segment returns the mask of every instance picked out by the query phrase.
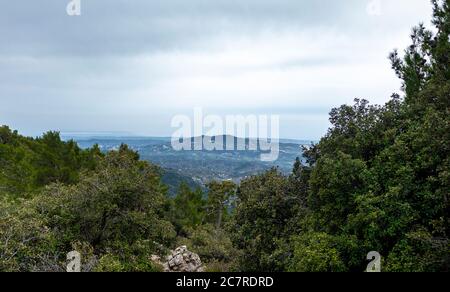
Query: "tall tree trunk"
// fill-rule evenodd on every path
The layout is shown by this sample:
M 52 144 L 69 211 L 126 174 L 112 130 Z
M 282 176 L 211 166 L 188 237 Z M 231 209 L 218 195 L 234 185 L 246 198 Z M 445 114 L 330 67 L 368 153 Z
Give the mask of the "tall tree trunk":
M 223 211 L 223 207 L 219 208 L 218 212 L 218 216 L 216 225 L 216 229 L 220 229 L 222 224 Z

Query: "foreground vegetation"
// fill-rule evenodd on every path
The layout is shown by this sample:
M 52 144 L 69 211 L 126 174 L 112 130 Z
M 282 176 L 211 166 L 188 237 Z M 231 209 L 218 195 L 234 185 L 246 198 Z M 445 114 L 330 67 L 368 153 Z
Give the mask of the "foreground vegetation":
M 0 271 L 64 271 L 67 251 L 76 250 L 82 253 L 83 271 L 159 271 L 149 258 L 153 254 L 164 255 L 169 249 L 184 244 L 201 256 L 210 271 L 365 271 L 367 252 L 375 250 L 383 256 L 382 266 L 384 271 L 450 271 L 449 223 L 450 157 L 450 44 L 450 9 L 448 1 L 433 1 L 435 34 L 421 25 L 413 30 L 411 45 L 402 57 L 395 51 L 390 57 L 395 71 L 403 83 L 404 97 L 394 94 L 385 106 L 372 106 L 365 100 L 356 100 L 354 105 L 333 109 L 330 114 L 331 128 L 319 144 L 303 149 L 307 164 L 295 163 L 292 174 L 286 178 L 275 169 L 247 179 L 237 186 L 229 182 L 211 182 L 206 193 L 181 185 L 176 198 L 167 197 L 167 187 L 161 184 L 159 168 L 139 159 L 139 155 L 124 145 L 117 151 L 102 154 L 97 147 L 82 151 L 73 141 L 63 142 L 57 133 L 50 132 L 37 139 L 25 138 L 5 127 L 0 128 Z

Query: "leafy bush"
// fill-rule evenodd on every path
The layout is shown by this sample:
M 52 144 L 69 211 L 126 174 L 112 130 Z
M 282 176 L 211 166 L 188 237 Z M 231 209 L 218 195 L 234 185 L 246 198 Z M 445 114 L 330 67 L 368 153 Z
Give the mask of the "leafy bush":
M 347 271 L 345 263 L 342 261 L 335 238 L 325 233 L 307 233 L 293 238 L 294 252 L 293 257 L 289 266 L 288 270 L 292 272 L 343 272 Z
M 206 224 L 195 229 L 191 229 L 188 233 L 187 238 L 180 238 L 177 245 L 179 246 L 186 245 L 188 249 L 198 254 L 204 264 L 206 264 L 208 271 L 229 271 L 234 269 L 235 263 L 238 257 L 238 251 L 234 248 L 228 233 L 222 229 L 216 229 L 212 224 Z

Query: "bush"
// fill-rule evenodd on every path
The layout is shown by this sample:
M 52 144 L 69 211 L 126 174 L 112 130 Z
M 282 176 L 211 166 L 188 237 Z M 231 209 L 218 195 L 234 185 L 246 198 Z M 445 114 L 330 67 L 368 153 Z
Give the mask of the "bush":
M 237 250 L 234 248 L 230 238 L 226 231 L 222 229 L 217 229 L 212 225 L 208 224 L 189 230 L 187 238 L 180 238 L 178 244 L 179 246 L 186 245 L 190 251 L 197 253 L 200 257 L 202 261 L 207 267 L 208 271 L 229 271 L 233 269 L 234 264 L 238 257 Z
M 346 268 L 342 260 L 338 250 L 335 238 L 325 233 L 306 233 L 306 234 L 293 238 L 294 250 L 294 254 L 288 269 L 292 272 L 345 272 Z

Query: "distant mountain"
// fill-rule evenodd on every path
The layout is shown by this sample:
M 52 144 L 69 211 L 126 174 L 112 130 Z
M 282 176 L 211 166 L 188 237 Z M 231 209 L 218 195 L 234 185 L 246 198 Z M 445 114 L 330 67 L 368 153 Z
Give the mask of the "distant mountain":
M 212 180 L 231 180 L 238 182 L 246 177 L 263 172 L 273 167 L 277 167 L 282 172 L 286 174 L 290 173 L 296 158 L 301 156 L 301 145 L 309 145 L 310 141 L 286 140 L 280 140 L 279 159 L 273 162 L 264 162 L 260 160 L 261 151 L 240 151 L 236 150 L 228 151 L 224 150 L 210 151 L 205 150 L 197 151 L 175 151 L 172 147 L 171 138 L 127 137 L 64 137 L 68 139 L 75 139 L 83 149 L 98 144 L 102 152 L 117 149 L 123 142 L 139 153 L 142 159 L 147 160 L 163 168 L 166 172 L 162 179 L 168 185 L 172 194 L 183 181 L 192 187 L 202 186 Z M 230 136 L 205 137 L 215 142 L 221 139 L 231 139 L 236 146 L 238 142 L 248 145 L 249 141 L 256 140 L 239 138 Z M 192 148 L 197 143 L 202 143 L 201 137 L 191 138 Z
M 203 136 L 194 137 L 190 138 L 192 143 L 194 143 L 199 139 L 206 139 L 213 142 L 216 141 L 222 140 L 225 145 L 225 141 L 230 141 L 234 140 L 234 144 L 237 145 L 238 142 L 248 144 L 251 140 L 252 142 L 256 142 L 259 140 L 264 140 L 266 139 L 250 138 L 240 138 L 233 136 L 229 135 L 207 136 L 203 135 Z M 310 140 L 306 140 L 286 139 L 278 139 L 279 143 L 284 144 L 308 145 L 309 145 L 317 142 Z M 171 138 L 165 138 L 166 139 L 172 140 L 171 139 Z M 278 140 L 274 140 L 272 141 L 276 141 Z M 271 141 L 270 138 L 269 141 Z

